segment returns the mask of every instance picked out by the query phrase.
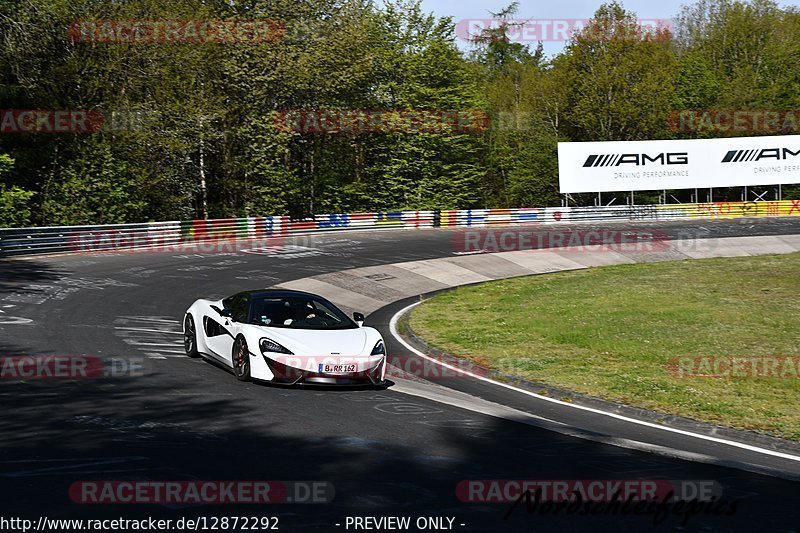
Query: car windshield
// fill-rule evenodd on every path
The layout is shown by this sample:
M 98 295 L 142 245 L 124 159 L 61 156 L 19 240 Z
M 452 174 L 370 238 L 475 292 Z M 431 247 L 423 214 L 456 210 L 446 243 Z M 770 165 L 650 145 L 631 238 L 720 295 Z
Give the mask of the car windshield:
M 279 328 L 321 330 L 334 330 L 353 329 L 359 326 L 341 311 L 330 303 L 322 300 L 305 297 L 264 297 L 262 298 L 254 298 L 248 323 L 256 325 Z

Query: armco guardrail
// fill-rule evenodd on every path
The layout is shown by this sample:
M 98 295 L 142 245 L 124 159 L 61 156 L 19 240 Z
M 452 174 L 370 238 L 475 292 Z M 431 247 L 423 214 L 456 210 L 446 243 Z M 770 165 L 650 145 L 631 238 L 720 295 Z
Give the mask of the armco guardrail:
M 131 224 L 0 229 L 0 256 L 29 255 L 39 255 L 72 252 L 95 252 L 160 248 L 178 250 L 188 245 L 213 241 L 266 240 L 284 236 L 333 231 L 433 227 L 435 216 L 433 211 L 319 215 L 307 220 L 293 221 L 285 216 L 253 217 L 245 218 L 158 222 Z
M 138 224 L 26 228 L 0 229 L 0 256 L 37 255 L 71 252 L 95 252 L 155 248 L 178 249 L 182 246 L 211 241 L 264 240 L 285 236 L 338 231 L 448 227 L 485 227 L 497 225 L 550 224 L 603 221 L 649 221 L 687 219 L 724 219 L 746 217 L 773 217 L 800 216 L 800 199 L 786 201 L 730 203 L 590 207 L 561 207 L 543 208 L 389 212 L 381 213 L 316 215 L 313 219 L 297 221 L 285 216 L 142 223 Z

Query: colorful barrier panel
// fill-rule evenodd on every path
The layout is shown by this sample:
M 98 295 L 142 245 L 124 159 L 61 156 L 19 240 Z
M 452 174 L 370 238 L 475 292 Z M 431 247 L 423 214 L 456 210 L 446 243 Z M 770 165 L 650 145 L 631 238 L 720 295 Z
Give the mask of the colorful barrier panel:
M 694 204 L 688 204 L 672 206 L 655 206 L 658 212 L 668 211 L 681 218 L 727 219 L 733 218 L 769 217 L 800 216 L 800 200 L 789 200 L 785 201 L 743 202 L 725 202 Z
M 328 232 L 430 228 L 478 228 L 535 224 L 575 224 L 586 222 L 640 221 L 744 218 L 751 217 L 800 217 L 800 200 L 779 201 L 594 207 L 549 207 L 545 208 L 420 211 L 317 215 L 312 218 L 296 220 L 283 216 L 156 222 L 138 224 L 0 229 L 0 256 L 35 255 L 74 252 L 97 252 L 146 249 L 182 249 L 193 244 L 209 242 L 226 242 Z

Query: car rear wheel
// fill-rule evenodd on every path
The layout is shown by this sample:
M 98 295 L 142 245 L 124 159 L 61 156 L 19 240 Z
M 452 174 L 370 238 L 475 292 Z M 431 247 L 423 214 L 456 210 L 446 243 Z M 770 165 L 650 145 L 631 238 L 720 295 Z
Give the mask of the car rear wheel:
M 234 373 L 239 381 L 250 381 L 250 355 L 246 341 L 243 337 L 239 336 L 233 344 L 232 357 Z
M 186 315 L 184 326 L 184 345 L 187 356 L 191 358 L 198 358 L 200 355 L 198 351 L 196 331 L 195 324 L 192 315 Z

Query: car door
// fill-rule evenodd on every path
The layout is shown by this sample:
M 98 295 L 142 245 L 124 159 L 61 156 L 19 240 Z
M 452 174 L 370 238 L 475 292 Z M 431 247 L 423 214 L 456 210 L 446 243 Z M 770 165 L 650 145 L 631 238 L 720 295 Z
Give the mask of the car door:
M 230 313 L 230 317 L 214 316 L 206 316 L 204 325 L 208 345 L 215 355 L 229 364 L 232 364 L 232 346 L 237 333 L 237 325 L 246 322 L 247 309 L 249 309 L 249 298 L 247 294 L 240 294 L 223 301 L 226 312 Z M 242 319 L 242 309 L 245 308 L 244 319 Z

